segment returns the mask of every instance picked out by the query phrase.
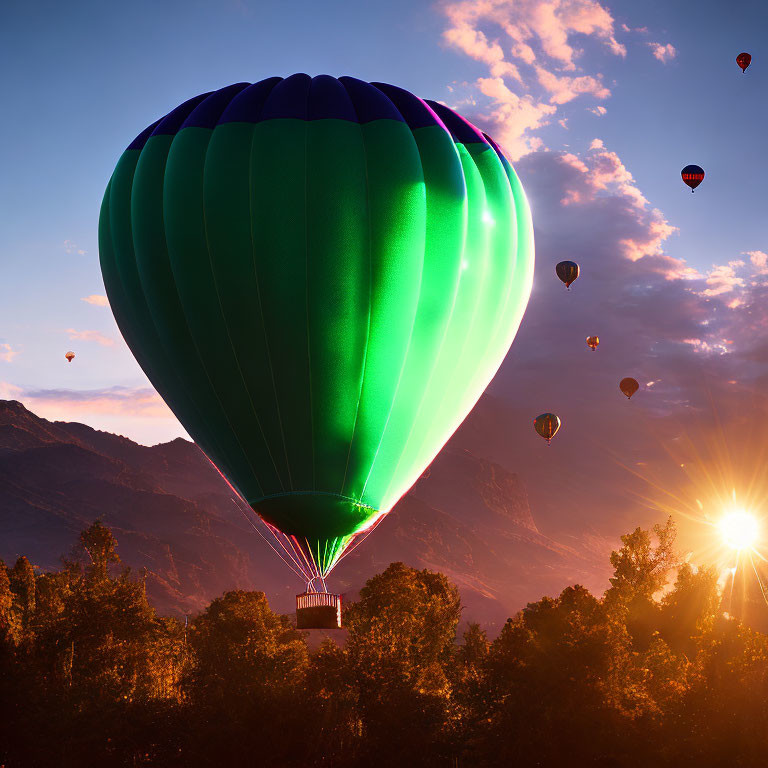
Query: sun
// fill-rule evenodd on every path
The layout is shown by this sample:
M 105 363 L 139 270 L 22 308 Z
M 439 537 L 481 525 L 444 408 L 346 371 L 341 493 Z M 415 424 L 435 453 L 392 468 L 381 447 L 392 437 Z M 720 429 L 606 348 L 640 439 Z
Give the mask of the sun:
M 718 527 L 723 540 L 727 545 L 736 550 L 751 549 L 756 543 L 760 533 L 760 524 L 756 517 L 742 510 L 728 512 L 720 521 Z

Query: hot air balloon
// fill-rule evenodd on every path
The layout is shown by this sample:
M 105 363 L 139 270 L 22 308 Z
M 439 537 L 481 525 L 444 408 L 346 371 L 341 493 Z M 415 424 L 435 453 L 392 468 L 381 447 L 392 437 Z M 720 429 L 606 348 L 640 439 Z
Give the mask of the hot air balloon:
M 533 276 L 533 235 L 529 207 L 516 173 L 495 142 L 449 108 L 391 85 L 301 74 L 230 86 L 192 98 L 146 128 L 123 152 L 106 190 L 99 223 L 100 262 L 110 304 L 127 344 L 159 393 L 245 505 L 259 515 L 308 587 L 296 604 L 303 616 L 323 614 L 331 626 L 338 626 L 339 598 L 326 592 L 326 577 L 352 544 L 370 532 L 417 479 L 472 408 L 506 356 L 527 303 Z
M 621 380 L 619 384 L 619 387 L 622 393 L 629 399 L 638 391 L 639 387 L 638 381 L 630 377 L 628 377 Z
M 561 426 L 561 422 L 558 416 L 552 413 L 545 413 L 538 416 L 534 419 L 534 427 L 537 433 L 546 440 L 548 445 L 551 443 L 551 439 L 555 436 Z
M 569 290 L 570 285 L 579 277 L 579 265 L 572 261 L 564 261 L 556 264 L 556 273 L 558 277 L 566 286 Z
M 682 169 L 681 173 L 682 179 L 686 185 L 690 187 L 692 192 L 693 192 L 698 185 L 703 181 L 705 174 L 704 170 L 699 165 L 688 165 Z
M 589 336 L 585 338 L 587 345 L 590 347 L 592 351 L 595 351 L 600 342 L 599 337 L 597 336 Z
M 746 52 L 742 52 L 736 57 L 736 61 L 738 65 L 742 70 L 743 74 L 749 66 L 752 58 L 750 54 Z
M 67 362 L 71 363 L 74 358 L 75 358 L 75 354 L 71 351 L 68 351 L 65 355 Z

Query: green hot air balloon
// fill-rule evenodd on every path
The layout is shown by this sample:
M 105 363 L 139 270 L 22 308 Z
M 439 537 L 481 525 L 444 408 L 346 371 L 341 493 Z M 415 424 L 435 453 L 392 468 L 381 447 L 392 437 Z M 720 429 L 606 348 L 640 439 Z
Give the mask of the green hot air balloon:
M 372 529 L 423 472 L 478 399 L 500 365 L 516 333 L 530 293 L 533 270 L 533 234 L 528 204 L 517 176 L 498 146 L 452 110 L 390 85 L 300 74 L 231 86 L 192 98 L 143 131 L 121 156 L 106 190 L 98 229 L 101 266 L 110 303 L 123 336 L 148 377 L 199 446 L 239 494 L 282 540 L 305 576 L 323 579 L 356 537 Z

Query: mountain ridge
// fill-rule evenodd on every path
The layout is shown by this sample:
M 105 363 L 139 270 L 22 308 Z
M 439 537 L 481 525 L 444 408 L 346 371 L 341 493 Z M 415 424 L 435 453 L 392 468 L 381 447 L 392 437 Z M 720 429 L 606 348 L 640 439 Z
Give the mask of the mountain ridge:
M 253 531 L 254 520 L 246 519 L 223 478 L 194 444 L 180 438 L 153 446 L 143 446 L 123 437 L 75 422 L 50 422 L 35 415 L 18 401 L 0 401 L 0 554 L 7 562 L 24 553 L 44 570 L 57 567 L 58 559 L 72 548 L 80 531 L 97 518 L 114 530 L 124 564 L 146 570 L 148 596 L 162 613 L 193 613 L 221 592 L 235 588 L 264 590 L 277 610 L 290 611 L 300 584 Z M 366 580 L 394 560 L 444 572 L 461 588 L 467 618 L 496 626 L 531 599 L 578 579 L 592 586 L 605 582 L 600 560 L 591 549 L 558 542 L 538 531 L 523 481 L 513 472 L 456 444 L 455 437 L 370 537 L 341 562 L 332 575 L 331 586 L 353 597 Z

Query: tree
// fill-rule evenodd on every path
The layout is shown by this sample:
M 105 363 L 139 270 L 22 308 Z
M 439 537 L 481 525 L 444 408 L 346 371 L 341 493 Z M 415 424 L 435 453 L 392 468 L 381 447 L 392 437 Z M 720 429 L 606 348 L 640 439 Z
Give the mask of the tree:
M 650 599 L 666 585 L 669 574 L 675 564 L 676 558 L 674 547 L 676 536 L 676 528 L 670 516 L 664 526 L 657 524 L 652 528 L 657 541 L 654 547 L 652 533 L 638 528 L 634 532 L 621 536 L 622 546 L 618 551 L 611 552 L 610 561 L 615 573 L 610 580 L 611 587 L 606 594 L 607 601 L 628 601 L 636 597 Z
M 85 561 L 87 578 L 93 583 L 102 583 L 108 579 L 108 569 L 111 564 L 120 564 L 120 558 L 116 551 L 117 543 L 110 529 L 97 520 L 88 528 L 80 534 L 78 544 L 75 549 L 75 556 Z
M 670 516 L 664 526 L 654 524 L 653 533 L 656 538 L 655 546 L 651 532 L 638 528 L 634 531 L 621 537 L 623 547 L 611 553 L 610 560 L 615 572 L 610 581 L 611 586 L 604 596 L 606 604 L 619 622 L 625 624 L 633 640 L 634 647 L 638 650 L 645 650 L 651 641 L 654 629 L 658 622 L 658 607 L 653 596 L 664 587 L 676 562 L 674 547 L 676 528 Z
M 15 615 L 14 623 L 19 627 L 21 641 L 30 640 L 29 634 L 35 609 L 36 586 L 34 568 L 26 557 L 22 556 L 16 562 L 13 568 L 8 571 L 10 587 L 13 597 L 12 611 Z
M 456 628 L 462 611 L 458 589 L 442 574 L 410 568 L 402 563 L 393 563 L 382 573 L 369 580 L 361 591 L 359 601 L 348 608 L 345 619 L 348 632 L 346 651 L 357 694 L 364 733 L 365 761 L 373 765 L 410 764 L 421 761 L 422 765 L 440 764 L 446 760 L 447 736 L 446 724 L 451 688 L 446 669 L 453 659 Z
M 661 601 L 660 624 L 661 633 L 671 648 L 680 653 L 693 656 L 704 635 L 709 633 L 717 620 L 720 598 L 718 586 L 719 575 L 715 567 L 702 568 L 697 570 L 685 562 L 679 569 L 674 587 Z
M 193 711 L 192 754 L 200 750 L 217 755 L 217 762 L 226 765 L 248 763 L 256 753 L 266 764 L 289 765 L 301 753 L 303 742 L 289 735 L 301 733 L 303 709 L 302 693 L 309 657 L 304 635 L 293 627 L 289 619 L 272 611 L 263 592 L 234 590 L 216 599 L 192 623 L 189 635 L 192 663 L 183 683 Z
M 604 605 L 581 586 L 567 587 L 557 599 L 545 598 L 529 605 L 506 624 L 498 638 L 491 644 L 488 668 L 488 689 L 492 704 L 491 725 L 484 753 L 488 765 L 517 761 L 522 765 L 588 765 L 600 750 L 609 751 L 617 723 L 606 689 L 617 656 L 624 652 L 621 641 L 611 624 Z

